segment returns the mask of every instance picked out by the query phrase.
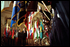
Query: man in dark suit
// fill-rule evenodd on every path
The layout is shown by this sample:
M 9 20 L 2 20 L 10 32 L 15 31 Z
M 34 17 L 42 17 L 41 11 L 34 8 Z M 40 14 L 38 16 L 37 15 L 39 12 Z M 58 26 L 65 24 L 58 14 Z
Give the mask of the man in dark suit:
M 23 36 L 23 46 L 27 45 L 26 44 L 26 37 L 27 35 L 26 28 L 23 28 L 23 32 L 22 30 Z

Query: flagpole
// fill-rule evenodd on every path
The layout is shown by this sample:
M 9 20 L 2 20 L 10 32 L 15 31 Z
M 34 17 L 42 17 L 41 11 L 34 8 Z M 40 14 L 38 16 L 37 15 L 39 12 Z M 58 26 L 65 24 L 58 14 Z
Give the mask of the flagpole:
M 44 14 L 48 19 L 50 22 L 50 18 L 44 13 L 46 12 L 43 12 Z
M 46 8 L 52 17 L 53 16 L 54 16 L 50 11 L 44 2 L 45 1 L 41 1 Z
M 47 6 L 45 5 L 44 1 L 41 1 L 48 11 L 50 13 L 51 13 Z

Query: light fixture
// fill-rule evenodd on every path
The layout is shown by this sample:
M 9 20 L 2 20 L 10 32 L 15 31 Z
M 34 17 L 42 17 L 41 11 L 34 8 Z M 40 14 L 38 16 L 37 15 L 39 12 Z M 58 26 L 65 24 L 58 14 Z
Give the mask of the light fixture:
M 46 20 L 45 21 L 46 23 Z
M 47 28 L 46 27 L 46 29 L 47 29 Z
M 57 17 L 60 18 L 59 14 L 57 14 Z
M 49 43 L 46 42 L 45 44 L 47 45 Z
M 43 21 L 44 23 L 44 18 Z
M 54 14 L 54 9 L 52 7 L 52 14 Z

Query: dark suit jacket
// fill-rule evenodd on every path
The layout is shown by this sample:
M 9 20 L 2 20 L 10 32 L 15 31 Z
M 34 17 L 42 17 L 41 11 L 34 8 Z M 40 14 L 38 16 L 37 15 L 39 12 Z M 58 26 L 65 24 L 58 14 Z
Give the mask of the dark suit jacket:
M 23 40 L 25 40 L 27 36 L 27 32 L 25 30 L 25 34 L 24 31 L 22 31 L 23 35 Z

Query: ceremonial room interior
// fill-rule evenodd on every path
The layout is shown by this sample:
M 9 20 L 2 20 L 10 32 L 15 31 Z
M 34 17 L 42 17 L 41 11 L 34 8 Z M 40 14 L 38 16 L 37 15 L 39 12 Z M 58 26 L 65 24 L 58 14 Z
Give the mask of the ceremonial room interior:
M 69 46 L 69 1 L 49 1 L 45 0 L 47 1 L 1 1 L 1 46 Z

